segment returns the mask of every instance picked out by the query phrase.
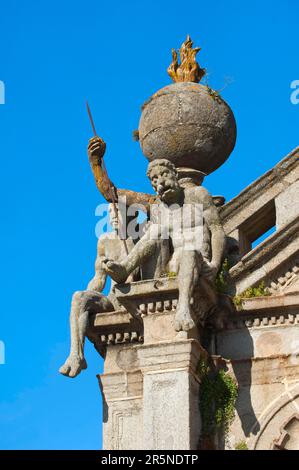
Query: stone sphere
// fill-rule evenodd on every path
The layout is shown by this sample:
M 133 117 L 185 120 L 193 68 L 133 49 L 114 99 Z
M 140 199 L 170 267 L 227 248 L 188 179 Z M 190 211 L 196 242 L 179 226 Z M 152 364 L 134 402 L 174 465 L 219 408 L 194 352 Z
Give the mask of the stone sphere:
M 236 139 L 236 125 L 234 116 L 232 111 L 225 101 L 217 95 L 213 95 L 205 85 L 189 82 L 173 83 L 163 88 L 154 94 L 143 106 L 142 113 L 139 124 L 139 140 L 143 152 L 149 161 L 164 158 L 170 160 L 177 167 L 186 167 L 201 171 L 207 174 L 211 173 L 224 163 L 231 153 L 234 147 Z

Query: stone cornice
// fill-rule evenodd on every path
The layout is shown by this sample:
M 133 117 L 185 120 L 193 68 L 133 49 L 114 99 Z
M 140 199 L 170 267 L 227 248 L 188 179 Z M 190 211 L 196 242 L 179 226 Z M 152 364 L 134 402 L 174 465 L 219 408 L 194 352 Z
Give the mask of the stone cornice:
M 299 167 L 299 147 L 297 147 L 274 167 L 251 184 L 238 195 L 221 207 L 219 209 L 220 216 L 222 220 L 227 233 L 229 233 L 236 228 L 234 225 L 234 217 L 237 215 L 240 219 L 240 211 L 246 211 L 248 216 L 248 208 L 253 202 L 259 198 L 262 202 L 264 194 L 271 189 L 272 193 L 270 199 L 278 195 L 286 186 L 277 184 L 281 183 L 285 176 L 290 174 L 296 167 Z
M 299 280 L 299 256 L 298 259 L 294 261 L 294 262 L 293 266 L 276 279 L 272 281 L 271 280 L 271 285 L 269 287 L 270 292 L 273 294 L 277 294 L 284 291 L 284 290 L 288 289 Z
M 248 299 L 242 299 L 242 310 L 237 312 L 229 317 L 226 322 L 226 325 L 223 331 L 228 330 L 244 328 L 261 328 L 270 326 L 290 326 L 299 324 L 299 291 L 276 296 L 259 297 Z
M 275 260 L 278 262 L 273 264 L 273 271 L 277 269 L 282 260 L 277 256 L 279 252 L 282 252 L 283 248 L 290 247 L 292 241 L 295 241 L 299 239 L 299 215 L 296 218 L 276 232 L 244 256 L 229 272 L 232 282 L 236 282 L 241 278 L 243 278 L 254 271 L 265 265 L 266 262 L 271 259 Z M 294 254 L 299 250 L 299 244 L 296 243 L 294 247 Z M 265 271 L 265 277 L 270 273 Z M 289 253 L 289 258 L 293 253 Z

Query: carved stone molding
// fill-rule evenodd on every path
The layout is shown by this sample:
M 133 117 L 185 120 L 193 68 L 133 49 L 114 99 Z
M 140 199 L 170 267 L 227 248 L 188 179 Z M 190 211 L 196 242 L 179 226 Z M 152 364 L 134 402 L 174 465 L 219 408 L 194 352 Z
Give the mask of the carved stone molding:
M 273 280 L 268 288 L 272 294 L 276 294 L 282 292 L 291 285 L 295 283 L 299 280 L 299 260 L 296 260 L 293 266 L 282 275 L 280 276 L 275 280 Z
M 242 191 L 239 195 L 226 203 L 220 210 L 221 217 L 226 233 L 229 234 L 241 225 L 247 219 L 268 201 L 276 197 L 298 178 L 299 156 L 299 147 L 297 147 L 274 167 L 259 178 Z M 290 175 L 294 175 L 290 182 Z
M 259 328 L 276 325 L 290 325 L 299 324 L 299 313 L 289 313 L 285 311 L 281 311 L 276 313 L 271 312 L 267 314 L 253 314 L 247 315 L 243 313 L 234 317 L 229 318 L 226 324 L 226 330 L 245 328 Z
M 278 444 L 287 446 L 287 441 L 293 445 L 292 441 L 288 440 L 287 434 L 294 439 L 298 439 L 298 437 L 293 436 L 293 432 L 298 432 L 297 430 L 298 422 L 296 418 L 299 412 L 299 384 L 297 383 L 293 385 L 286 384 L 286 391 L 278 397 L 275 401 L 271 403 L 259 417 L 257 425 L 258 425 L 260 430 L 258 434 L 250 439 L 249 448 L 256 450 L 273 450 L 274 446 Z
M 234 266 L 229 270 L 230 279 L 233 286 L 235 286 L 235 293 L 240 294 L 249 287 L 259 285 L 263 280 L 266 285 L 270 284 L 274 274 L 287 262 L 295 264 L 298 257 L 299 225 L 299 214 L 297 217 L 262 242 L 248 253 Z M 291 261 L 293 257 L 294 261 Z
M 287 420 L 281 428 L 281 432 L 279 437 L 273 441 L 273 450 L 299 450 L 299 413 L 296 413 Z

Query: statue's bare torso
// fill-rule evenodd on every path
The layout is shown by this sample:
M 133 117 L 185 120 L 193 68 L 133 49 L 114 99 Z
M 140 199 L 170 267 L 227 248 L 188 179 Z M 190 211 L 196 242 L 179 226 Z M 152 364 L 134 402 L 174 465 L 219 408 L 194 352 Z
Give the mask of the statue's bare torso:
M 221 264 L 223 253 L 225 238 L 217 210 L 212 198 L 206 189 L 200 186 L 184 188 L 179 185 L 176 169 L 168 160 L 156 160 L 149 165 L 148 174 L 154 189 L 159 196 L 158 203 L 153 209 L 150 222 L 144 235 L 123 262 L 119 263 L 109 260 L 104 263 L 106 272 L 117 282 L 124 282 L 132 271 L 138 266 L 143 266 L 157 251 L 161 251 L 161 240 L 167 239 L 169 247 L 169 257 L 165 269 L 173 271 L 178 275 L 179 295 L 179 300 L 176 312 L 175 330 L 188 330 L 194 327 L 194 322 L 191 317 L 191 301 L 194 289 L 199 282 L 200 276 L 213 281 Z

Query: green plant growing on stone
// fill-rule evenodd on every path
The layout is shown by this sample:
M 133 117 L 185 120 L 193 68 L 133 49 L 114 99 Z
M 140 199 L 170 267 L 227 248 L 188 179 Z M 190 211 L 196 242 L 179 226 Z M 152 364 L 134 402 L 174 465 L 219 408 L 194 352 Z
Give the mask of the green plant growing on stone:
M 175 278 L 177 275 L 177 273 L 173 271 L 169 271 L 171 272 L 167 272 L 167 277 L 170 278 Z
M 243 440 L 239 442 L 235 445 L 235 450 L 248 450 L 248 448 L 247 444 L 245 440 Z
M 230 266 L 227 257 L 223 262 L 221 268 L 216 277 L 215 282 L 216 288 L 219 293 L 226 293 L 228 285 L 228 279 Z
M 202 436 L 214 436 L 217 431 L 223 431 L 225 435 L 228 433 L 229 427 L 235 415 L 235 403 L 237 398 L 238 390 L 237 386 L 233 378 L 222 369 L 215 372 L 206 364 L 201 360 L 198 367 L 198 371 L 201 379 L 200 394 L 200 407 L 202 422 Z
M 264 281 L 263 281 L 256 287 L 251 287 L 247 289 L 239 295 L 233 297 L 233 301 L 237 309 L 242 309 L 242 299 L 258 297 L 263 297 L 271 295 L 268 289 L 265 285 Z
M 177 273 L 173 271 L 168 271 L 170 272 L 163 273 L 161 276 L 161 277 L 174 278 L 177 276 Z
M 201 356 L 198 363 L 197 369 L 197 373 L 199 377 L 201 380 L 210 372 L 210 368 L 206 360 L 203 356 Z
M 220 94 L 220 91 L 213 90 L 209 85 L 206 85 L 207 91 L 208 93 L 213 99 L 219 103 L 223 102 L 222 101 Z
M 208 75 L 206 72 L 205 83 L 204 87 L 205 86 L 209 95 L 216 101 L 219 103 L 221 103 L 223 102 L 222 98 L 220 94 L 228 85 L 232 83 L 233 79 L 230 77 L 226 77 L 224 86 L 219 90 L 215 90 L 213 89 L 209 86 L 207 76 Z

